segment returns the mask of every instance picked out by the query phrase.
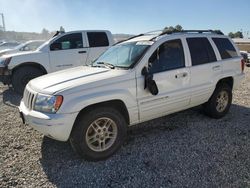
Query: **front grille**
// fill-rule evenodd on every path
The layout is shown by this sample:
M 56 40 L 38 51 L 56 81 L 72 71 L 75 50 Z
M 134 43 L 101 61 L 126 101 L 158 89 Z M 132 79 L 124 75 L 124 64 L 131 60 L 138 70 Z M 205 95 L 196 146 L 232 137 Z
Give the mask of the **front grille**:
M 23 100 L 26 107 L 30 110 L 32 110 L 35 98 L 35 94 L 30 91 L 26 88 L 25 89 L 23 97 Z

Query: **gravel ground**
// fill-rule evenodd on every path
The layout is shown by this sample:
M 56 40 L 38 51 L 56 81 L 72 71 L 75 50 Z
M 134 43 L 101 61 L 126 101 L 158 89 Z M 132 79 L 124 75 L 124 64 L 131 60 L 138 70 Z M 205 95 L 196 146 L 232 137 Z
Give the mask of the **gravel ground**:
M 233 104 L 229 114 L 220 120 L 211 119 L 202 114 L 202 109 L 198 107 L 151 121 L 137 126 L 130 130 L 127 141 L 117 153 L 106 161 L 96 162 L 87 162 L 79 158 L 72 150 L 69 143 L 55 141 L 45 137 L 20 121 L 17 106 L 22 98 L 7 87 L 0 85 L 0 130 L 1 134 L 0 141 L 0 187 L 227 187 L 250 187 L 250 88 L 250 68 L 246 68 L 246 78 L 239 89 L 234 92 Z

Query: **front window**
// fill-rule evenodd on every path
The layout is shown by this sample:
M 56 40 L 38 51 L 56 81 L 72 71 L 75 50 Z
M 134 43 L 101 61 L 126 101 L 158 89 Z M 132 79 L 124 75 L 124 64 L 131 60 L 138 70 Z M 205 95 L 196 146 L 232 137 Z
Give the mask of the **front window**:
M 110 65 L 114 67 L 129 68 L 133 66 L 142 56 L 149 46 L 151 46 L 153 42 L 149 41 L 141 41 L 137 42 L 132 42 L 120 44 L 114 46 L 110 48 L 97 59 L 92 65 L 95 66 L 99 66 L 102 64 L 106 64 Z
M 83 48 L 83 46 L 82 33 L 70 33 L 72 34 L 68 34 L 61 37 L 55 41 L 50 45 L 50 50 L 52 51 L 63 50 L 76 49 Z

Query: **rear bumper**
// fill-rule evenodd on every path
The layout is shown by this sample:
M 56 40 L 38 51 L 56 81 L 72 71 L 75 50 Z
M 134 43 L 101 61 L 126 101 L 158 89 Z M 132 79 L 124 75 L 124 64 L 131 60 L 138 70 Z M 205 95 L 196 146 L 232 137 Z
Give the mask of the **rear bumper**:
M 234 80 L 233 89 L 236 89 L 240 86 L 241 82 L 245 77 L 245 73 L 240 73 L 242 74 L 239 74 L 235 76 L 234 75 Z
M 23 121 L 23 123 L 27 123 L 28 124 L 36 130 L 49 137 L 56 140 L 63 141 L 67 141 L 70 135 L 73 125 L 78 113 L 62 114 L 47 114 L 31 110 L 30 110 L 25 106 L 23 101 L 21 101 L 19 108 L 20 115 Z

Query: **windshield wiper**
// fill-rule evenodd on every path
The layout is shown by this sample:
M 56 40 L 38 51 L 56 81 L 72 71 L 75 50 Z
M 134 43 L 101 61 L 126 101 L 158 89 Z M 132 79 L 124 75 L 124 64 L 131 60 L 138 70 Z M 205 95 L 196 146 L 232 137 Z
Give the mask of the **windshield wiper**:
M 99 65 L 103 65 L 111 69 L 114 69 L 115 67 L 113 64 L 105 62 L 98 62 L 95 64 Z

